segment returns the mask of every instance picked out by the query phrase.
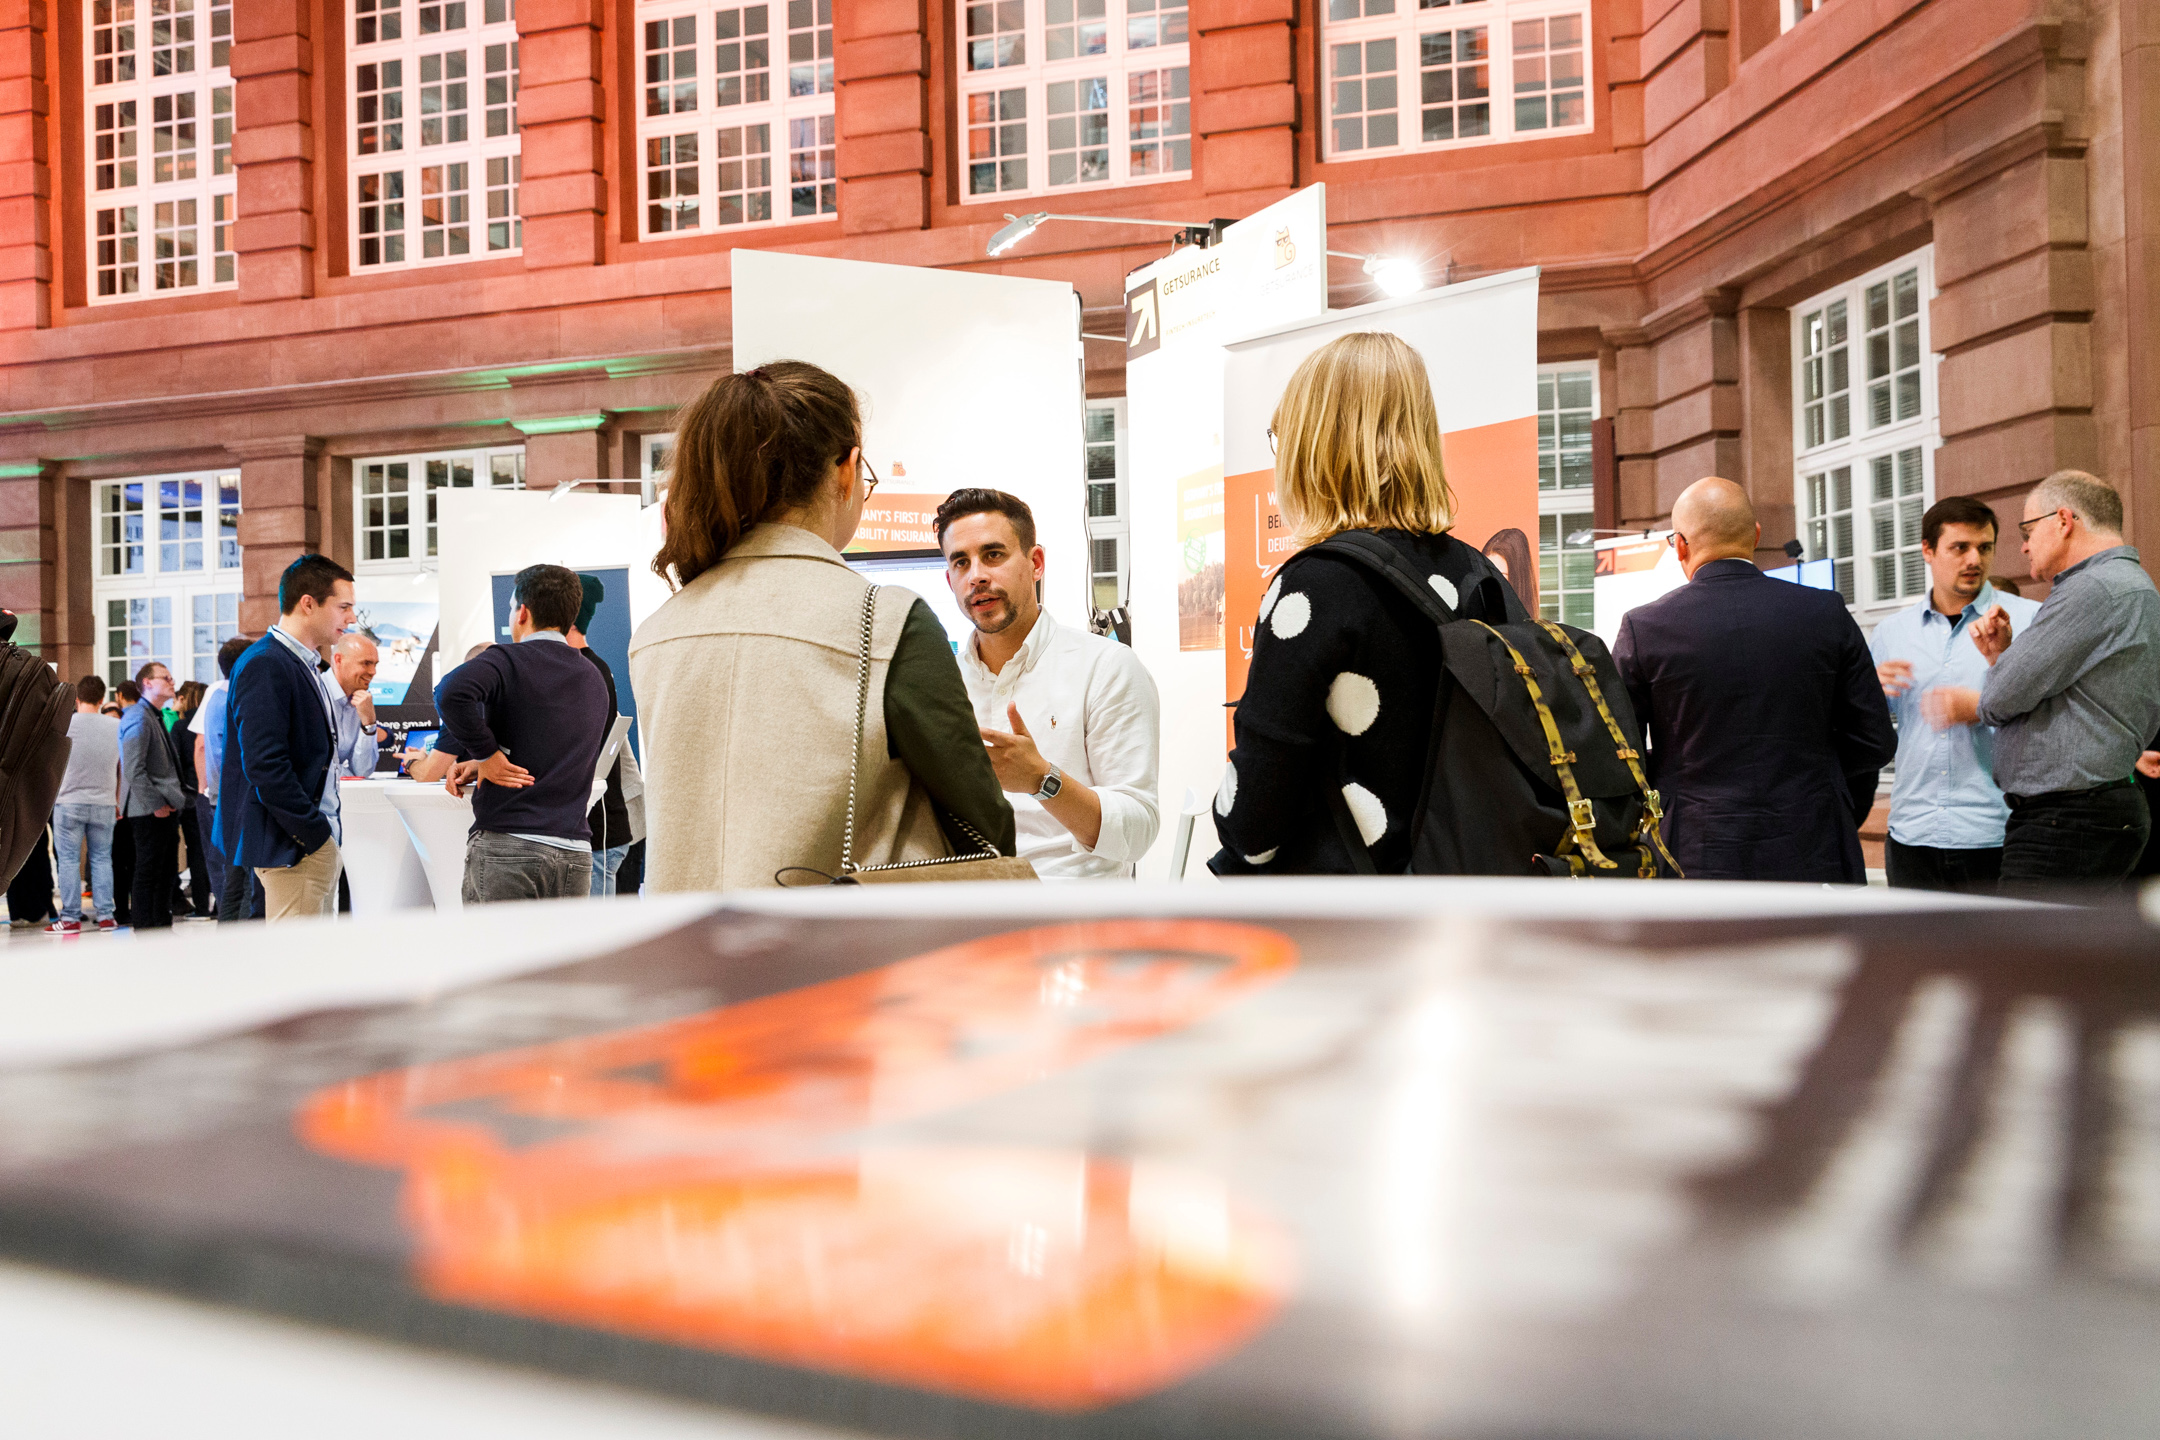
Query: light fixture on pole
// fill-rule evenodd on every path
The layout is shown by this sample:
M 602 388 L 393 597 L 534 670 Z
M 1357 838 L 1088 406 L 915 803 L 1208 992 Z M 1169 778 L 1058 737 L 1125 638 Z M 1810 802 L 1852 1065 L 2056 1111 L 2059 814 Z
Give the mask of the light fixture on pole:
M 559 484 L 551 489 L 548 498 L 551 503 L 558 502 L 576 488 L 582 486 L 595 486 L 614 482 L 595 479 L 581 479 Z
M 1055 221 L 1144 226 L 1179 231 L 1174 240 L 1193 246 L 1206 247 L 1219 242 L 1223 232 L 1234 221 L 1222 219 L 1205 222 L 1167 221 L 1152 219 L 1035 212 L 1019 216 L 1007 214 L 1008 224 L 995 233 L 986 248 L 986 256 L 999 257 L 1029 237 L 1046 221 Z
M 411 576 L 410 584 L 415 587 L 419 587 L 426 583 L 430 576 L 436 573 L 436 571 L 424 565 Z
M 1645 539 L 1653 534 L 1652 528 L 1646 527 L 1639 531 L 1631 529 L 1583 529 L 1567 532 L 1563 539 L 1567 547 L 1579 547 L 1589 543 L 1595 538 L 1601 536 L 1610 537 L 1639 535 Z
M 1344 252 L 1328 250 L 1329 257 L 1360 261 L 1364 272 L 1383 293 L 1391 298 L 1399 298 L 1422 291 L 1427 284 L 1422 265 L 1417 261 L 1406 257 L 1375 253 Z

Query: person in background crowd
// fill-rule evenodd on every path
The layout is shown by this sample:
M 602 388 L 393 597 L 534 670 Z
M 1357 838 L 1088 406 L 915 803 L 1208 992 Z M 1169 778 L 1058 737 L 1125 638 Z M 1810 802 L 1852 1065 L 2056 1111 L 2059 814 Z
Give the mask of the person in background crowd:
M 171 674 L 165 665 L 152 660 L 136 673 L 140 699 L 127 710 L 120 724 L 122 814 L 134 840 L 133 929 L 170 928 L 172 923 L 181 810 L 186 802 L 177 755 L 163 720 L 162 707 L 175 691 Z
M 120 722 L 100 712 L 107 690 L 104 680 L 94 674 L 83 677 L 76 685 L 76 712 L 69 729 L 72 750 L 54 812 L 60 915 L 46 929 L 51 934 L 77 934 L 82 930 L 85 847 L 87 855 L 95 928 L 108 934 L 116 930 L 112 844 L 119 799 Z
M 597 896 L 616 894 L 618 872 L 632 840 L 625 803 L 623 757 L 620 752 L 608 772 L 605 794 L 589 811 L 590 837 L 593 854 L 590 893 Z M 606 595 L 604 585 L 597 577 L 581 574 L 582 600 L 577 620 L 568 633 L 569 643 L 600 671 L 608 691 L 610 726 L 620 713 L 618 689 L 609 665 L 587 642 L 585 631 Z
M 648 885 L 656 892 L 774 886 L 787 868 L 837 872 L 856 761 L 856 865 L 978 852 L 970 831 L 1006 855 L 1013 854 L 1014 820 L 982 744 L 944 628 L 921 599 L 895 586 L 877 590 L 870 619 L 871 672 L 866 706 L 857 681 L 868 583 L 841 558 L 877 480 L 863 463 L 857 398 L 841 380 L 808 363 L 782 360 L 718 379 L 681 413 L 665 516 L 666 538 L 652 569 L 681 588 L 636 630 L 629 653 L 647 762 L 664 781 L 648 791 Z M 859 714 L 864 748 L 854 750 Z
M 1157 835 L 1158 824 L 1159 701 L 1153 680 L 1128 646 L 1059 624 L 1040 604 L 1039 587 L 1047 564 L 1028 505 L 1008 493 L 964 488 L 949 495 L 935 513 L 934 526 L 946 563 L 946 581 L 976 630 L 957 658 L 999 784 L 1012 800 L 1019 852 L 1043 879 L 1128 878 Z
M 1880 770 L 1895 751 L 1896 738 L 1866 641 L 1839 594 L 1772 580 L 1751 563 L 1761 533 L 1744 490 L 1713 476 L 1687 487 L 1673 508 L 1674 544 L 1688 584 L 1625 615 L 1612 653 L 1646 735 L 1649 777 L 1662 793 L 1668 817 L 1667 842 L 1688 878 L 1866 883 L 1858 826 L 1871 808 Z
M 119 927 L 130 928 L 132 924 L 132 900 L 134 868 L 133 830 L 124 823 L 116 823 L 113 845 L 115 913 Z M 141 699 L 139 687 L 131 679 L 117 682 L 100 711 L 119 721 Z
M 331 650 L 330 669 L 322 676 L 336 731 L 336 757 L 334 763 L 338 776 L 363 778 L 372 774 L 377 766 L 380 744 L 388 739 L 388 732 L 378 726 L 370 688 L 379 664 L 379 649 L 374 639 L 361 631 L 350 631 L 339 637 Z
M 1922 519 L 1922 555 L 1931 577 L 1930 592 L 1913 605 L 1878 622 L 1868 644 L 1897 725 L 1897 755 L 1889 815 L 1885 865 L 1890 886 L 1992 894 L 2000 877 L 2004 826 L 2010 812 L 1992 775 L 1994 735 L 1988 727 L 1968 724 L 1937 730 L 1921 715 L 1924 693 L 1940 685 L 1976 687 L 1989 667 L 1972 640 L 1976 622 L 2000 604 L 2021 630 L 2039 609 L 2038 603 L 1999 593 L 1986 577 L 1998 540 L 1994 511 L 1981 501 L 1962 496 L 1941 500 Z
M 2122 542 L 2122 503 L 2115 491 L 2085 471 L 2065 470 L 2048 475 L 2028 495 L 2020 528 L 2032 575 L 2053 585 L 2028 627 L 2017 633 L 2010 613 L 1999 604 L 1974 626 L 1973 641 L 1990 666 L 1981 687 L 1941 687 L 1922 698 L 1929 721 L 1943 728 L 1977 723 L 1997 726 L 1994 773 L 2010 805 L 2001 875 L 2005 893 L 2032 895 L 2060 885 L 2113 886 L 2128 877 L 2144 851 L 2152 827 L 2147 804 L 2133 773 L 2148 740 L 2160 727 L 2160 597 L 2134 549 Z
M 1225 845 L 1208 863 L 1217 875 L 1359 873 L 1351 844 L 1362 843 L 1379 874 L 1407 871 L 1443 668 L 1432 621 L 1377 574 L 1326 551 L 1306 550 L 1285 562 L 1261 600 L 1247 684 L 1234 712 L 1235 742 L 1215 804 L 1216 830 Z M 1389 333 L 1345 334 L 1308 356 L 1292 376 L 1274 412 L 1275 477 L 1283 515 L 1302 545 L 1354 530 L 1373 532 L 1428 577 L 1427 583 L 1463 618 L 1502 624 L 1510 619 L 1495 568 L 1475 548 L 1451 534 L 1457 507 L 1443 467 L 1441 435 L 1428 372 L 1416 350 Z M 1330 789 L 1339 789 L 1357 829 L 1355 842 L 1336 823 Z
M 449 750 L 458 759 L 445 785 L 455 795 L 477 780 L 461 895 L 468 904 L 589 894 L 592 860 L 587 813 L 593 779 L 610 719 L 607 688 L 600 673 L 569 647 L 566 632 L 576 622 L 583 594 L 576 572 L 546 563 L 521 570 L 513 581 L 512 645 L 493 647 L 445 676 L 434 695 L 444 734 L 437 751 Z
M 167 711 L 174 719 L 169 729 L 186 803 L 179 812 L 180 836 L 185 849 L 187 884 L 183 892 L 188 914 L 206 918 L 212 916 L 212 868 L 205 862 L 208 810 L 199 804 L 199 773 L 196 762 L 200 747 L 200 735 L 194 728 L 207 687 L 201 681 L 189 680 L 178 687 L 173 708 Z
M 623 782 L 626 817 L 632 839 L 616 877 L 615 893 L 636 895 L 641 892 L 644 880 L 647 827 L 645 808 L 645 782 L 638 765 L 634 748 L 626 741 L 623 747 Z
M 1498 531 L 1486 541 L 1481 551 L 1509 582 L 1528 613 L 1534 616 L 1539 613 L 1539 574 L 1525 533 L 1517 528 L 1510 527 Z
M 216 656 L 220 677 L 205 693 L 196 723 L 196 769 L 199 781 L 205 857 L 210 871 L 218 921 L 233 922 L 262 916 L 260 886 L 249 869 L 228 865 L 222 848 L 212 840 L 227 729 L 227 702 L 231 669 L 253 641 L 237 634 L 223 642 Z
M 304 554 L 287 566 L 279 581 L 280 618 L 271 631 L 248 647 L 232 668 L 215 840 L 232 865 L 254 869 L 263 889 L 265 918 L 273 922 L 335 913 L 340 835 L 334 729 L 328 694 L 320 680 L 320 651 L 334 644 L 355 619 L 352 573 L 324 555 Z

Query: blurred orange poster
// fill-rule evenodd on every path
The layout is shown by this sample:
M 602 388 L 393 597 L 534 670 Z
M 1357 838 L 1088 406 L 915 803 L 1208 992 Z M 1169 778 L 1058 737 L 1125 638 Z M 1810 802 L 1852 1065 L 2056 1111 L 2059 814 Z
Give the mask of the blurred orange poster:
M 1532 614 L 1538 613 L 1537 508 L 1538 423 L 1535 414 L 1449 433 L 1443 437 L 1445 466 L 1456 502 L 1455 537 L 1482 550 L 1509 579 Z M 1249 667 L 1260 601 L 1276 572 L 1297 550 L 1280 510 L 1272 467 L 1229 477 L 1225 483 L 1225 603 L 1230 643 L 1227 648 L 1225 698 L 1234 702 L 1242 695 Z

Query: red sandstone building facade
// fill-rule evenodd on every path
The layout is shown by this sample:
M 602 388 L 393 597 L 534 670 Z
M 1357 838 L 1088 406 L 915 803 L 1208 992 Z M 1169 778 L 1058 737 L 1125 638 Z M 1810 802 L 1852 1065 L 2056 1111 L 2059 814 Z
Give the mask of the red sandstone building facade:
M 1333 249 L 1415 255 L 1435 278 L 1540 265 L 1547 610 L 1586 618 L 1589 556 L 1563 542 L 1574 529 L 1653 523 L 1697 476 L 1732 476 L 1755 495 L 1769 548 L 1795 536 L 1829 558 L 1863 619 L 1919 594 L 1916 517 L 1933 497 L 1975 493 L 2013 520 L 2022 490 L 2055 467 L 2092 468 L 2125 492 L 2133 541 L 2160 542 L 2160 8 L 2098 0 L 713 0 L 709 0 L 0 0 L 0 598 L 64 674 L 121 673 L 149 655 L 201 676 L 221 636 L 270 623 L 276 573 L 301 549 L 326 550 L 378 582 L 427 569 L 436 488 L 637 479 L 676 407 L 729 365 L 729 250 L 743 246 L 1071 279 L 1095 333 L 1122 330 L 1122 276 L 1161 251 L 1160 231 L 1052 225 L 997 262 L 983 248 L 1008 211 L 1043 209 L 1182 220 L 1240 216 L 1316 180 L 1327 183 Z M 1089 390 L 1112 425 L 1125 381 L 1120 347 L 1090 342 Z M 1334 302 L 1374 298 L 1356 265 L 1342 265 Z

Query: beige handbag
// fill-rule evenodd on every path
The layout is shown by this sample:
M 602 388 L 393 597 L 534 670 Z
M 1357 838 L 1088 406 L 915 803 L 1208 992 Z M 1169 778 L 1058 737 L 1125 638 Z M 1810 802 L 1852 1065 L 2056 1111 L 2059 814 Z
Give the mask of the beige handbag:
M 839 885 L 949 881 L 1040 880 L 1031 863 L 1025 859 L 1001 855 L 990 842 L 957 816 L 946 817 L 978 847 L 978 853 L 857 867 L 853 861 L 857 803 L 857 777 L 864 740 L 871 671 L 872 636 L 876 598 L 880 586 L 870 585 L 864 599 L 859 657 L 858 705 L 851 762 L 847 813 L 840 873 L 832 882 Z

